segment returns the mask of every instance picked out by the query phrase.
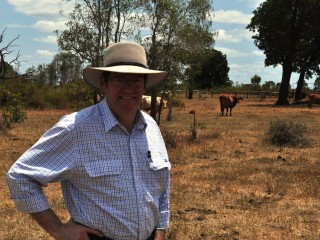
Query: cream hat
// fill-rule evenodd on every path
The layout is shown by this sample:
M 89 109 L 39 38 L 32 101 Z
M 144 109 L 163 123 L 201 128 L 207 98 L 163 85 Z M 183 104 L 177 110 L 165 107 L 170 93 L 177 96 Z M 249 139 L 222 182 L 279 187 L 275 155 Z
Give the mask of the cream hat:
M 104 59 L 104 67 L 88 67 L 83 70 L 83 76 L 87 83 L 95 88 L 100 89 L 100 79 L 101 73 L 105 71 L 110 72 L 122 73 L 143 74 L 147 74 L 146 88 L 149 88 L 158 84 L 165 77 L 167 73 L 165 71 L 153 70 L 147 68 L 147 63 L 145 50 L 142 46 L 135 43 L 123 42 L 115 43 L 106 48 Z

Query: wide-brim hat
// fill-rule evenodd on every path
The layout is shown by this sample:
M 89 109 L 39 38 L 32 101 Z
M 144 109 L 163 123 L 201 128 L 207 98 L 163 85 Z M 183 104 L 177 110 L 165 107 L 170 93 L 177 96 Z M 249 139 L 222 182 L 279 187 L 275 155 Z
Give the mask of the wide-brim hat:
M 152 87 L 160 83 L 165 77 L 167 73 L 164 71 L 148 69 L 147 65 L 146 54 L 144 48 L 140 45 L 135 43 L 129 42 L 121 42 L 119 43 L 115 43 L 106 48 L 105 53 L 104 59 L 104 63 L 103 67 L 88 67 L 83 70 L 83 76 L 86 82 L 90 85 L 100 90 L 100 79 L 102 72 L 106 71 L 109 72 L 121 73 L 140 74 L 147 74 L 146 83 L 146 88 Z

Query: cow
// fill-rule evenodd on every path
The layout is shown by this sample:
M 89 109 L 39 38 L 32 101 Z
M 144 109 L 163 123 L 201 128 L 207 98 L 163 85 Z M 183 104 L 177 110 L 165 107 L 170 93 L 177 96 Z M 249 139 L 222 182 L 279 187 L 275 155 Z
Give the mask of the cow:
M 312 108 L 312 104 L 320 104 L 320 94 L 309 94 L 308 97 L 308 105 L 310 109 Z
M 260 102 L 264 101 L 267 95 L 267 93 L 265 92 L 259 92 L 258 95 L 259 100 L 260 98 Z
M 230 109 L 229 113 L 230 117 L 232 114 L 232 110 L 236 105 L 239 101 L 240 99 L 243 100 L 242 97 L 237 97 L 236 95 L 232 94 L 226 94 L 222 93 L 224 94 L 220 94 L 219 98 L 221 110 L 221 114 L 223 117 L 224 113 L 224 109 L 226 109 L 226 117 L 228 114 L 228 109 Z
M 151 96 L 144 95 L 142 96 L 141 109 L 145 111 L 150 111 L 151 109 Z M 159 111 L 159 109 L 161 101 L 162 101 L 162 108 L 167 108 L 167 101 L 163 99 L 160 98 L 162 97 L 157 97 L 156 106 L 156 113 L 160 112 Z

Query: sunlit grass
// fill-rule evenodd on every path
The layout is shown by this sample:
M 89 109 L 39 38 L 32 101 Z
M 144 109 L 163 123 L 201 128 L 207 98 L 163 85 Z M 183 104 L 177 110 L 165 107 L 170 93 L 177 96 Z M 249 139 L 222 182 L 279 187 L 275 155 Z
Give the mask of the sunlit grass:
M 245 239 L 254 240 L 258 239 L 273 240 L 301 239 L 316 240 L 320 239 L 320 170 L 319 166 L 320 144 L 318 140 L 320 136 L 320 108 L 316 106 L 310 110 L 307 106 L 291 107 L 273 107 L 275 99 L 266 99 L 265 103 L 258 100 L 244 98 L 234 109 L 232 117 L 221 117 L 217 97 L 212 98 L 184 100 L 185 107 L 173 109 L 172 121 L 166 121 L 166 110 L 163 111 L 160 126 L 167 144 L 172 165 L 171 204 L 171 222 L 167 239 L 176 240 L 196 240 L 209 239 L 226 240 Z M 14 125 L 8 133 L 0 135 L 0 147 L 2 151 L 0 179 L 1 195 L 0 212 L 2 221 L 0 225 L 0 239 L 51 239 L 29 217 L 15 210 L 5 183 L 5 175 L 12 163 L 63 115 L 70 111 L 28 111 L 28 119 L 23 123 Z M 276 119 L 299 122 L 306 126 L 305 136 L 309 145 L 303 148 L 273 145 L 265 141 L 266 133 L 271 122 Z M 59 184 L 51 184 L 45 191 L 53 208 L 63 220 L 67 222 L 68 216 L 62 198 Z M 196 140 L 190 141 L 193 120 L 193 115 L 189 114 L 192 109 L 196 112 L 197 130 Z

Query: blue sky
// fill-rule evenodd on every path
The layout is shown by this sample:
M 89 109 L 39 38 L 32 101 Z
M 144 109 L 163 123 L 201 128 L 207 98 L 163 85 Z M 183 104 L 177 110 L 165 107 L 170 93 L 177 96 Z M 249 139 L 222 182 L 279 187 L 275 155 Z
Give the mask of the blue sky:
M 56 29 L 64 29 L 66 18 L 60 15 L 58 1 L 46 0 L 2 0 L 0 6 L 0 17 L 1 15 L 0 28 L 1 33 L 7 27 L 5 34 L 4 42 L 0 44 L 1 48 L 11 40 L 19 35 L 19 39 L 14 42 L 15 47 L 12 50 L 11 56 L 15 55 L 19 50 L 21 55 L 20 60 L 22 61 L 19 67 L 19 71 L 23 73 L 28 67 L 51 62 L 54 55 L 58 52 L 58 48 L 55 34 L 52 32 Z M 245 29 L 253 15 L 252 13 L 264 0 L 213 0 L 213 31 L 218 31 L 219 33 L 216 39 L 215 48 L 227 55 L 228 64 L 230 68 L 229 77 L 235 83 L 241 84 L 250 83 L 253 76 L 258 74 L 262 79 L 262 84 L 266 81 L 273 81 L 277 83 L 281 81 L 282 68 L 280 66 L 276 68 L 264 66 L 264 55 L 254 44 L 251 38 L 252 33 Z M 291 80 L 291 84 L 294 88 L 298 78 L 298 74 L 293 74 Z M 73 10 L 73 4 L 63 6 L 66 12 Z M 314 80 L 308 80 L 309 86 L 311 88 Z

